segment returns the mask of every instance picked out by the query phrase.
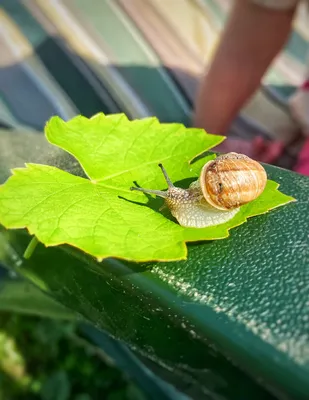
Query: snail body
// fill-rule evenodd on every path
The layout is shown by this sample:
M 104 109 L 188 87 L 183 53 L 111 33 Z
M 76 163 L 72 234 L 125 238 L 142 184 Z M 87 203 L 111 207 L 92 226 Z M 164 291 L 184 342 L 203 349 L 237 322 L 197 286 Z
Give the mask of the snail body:
M 172 214 L 182 226 L 200 228 L 216 225 L 226 222 L 235 216 L 241 206 L 255 200 L 263 191 L 266 185 L 267 177 L 265 170 L 259 163 L 242 154 L 232 153 L 228 153 L 218 157 L 214 160 L 208 162 L 203 166 L 198 180 L 194 182 L 186 189 L 175 187 L 168 176 L 163 166 L 159 164 L 168 185 L 168 191 L 153 190 L 134 187 L 130 190 L 137 190 L 147 193 L 156 195 L 164 198 L 166 203 Z

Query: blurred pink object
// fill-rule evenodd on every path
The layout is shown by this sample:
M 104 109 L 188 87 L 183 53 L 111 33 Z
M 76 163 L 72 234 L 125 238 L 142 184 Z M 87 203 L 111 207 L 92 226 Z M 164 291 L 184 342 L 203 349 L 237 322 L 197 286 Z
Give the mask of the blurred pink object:
M 303 147 L 299 154 L 297 162 L 293 169 L 295 171 L 301 174 L 309 176 L 309 138 L 307 138 Z

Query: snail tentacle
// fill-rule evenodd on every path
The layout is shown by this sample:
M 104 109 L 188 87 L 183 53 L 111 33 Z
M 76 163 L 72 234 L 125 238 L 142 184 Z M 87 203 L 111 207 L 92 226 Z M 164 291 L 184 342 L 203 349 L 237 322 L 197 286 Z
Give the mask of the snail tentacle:
M 150 189 L 146 189 L 138 187 L 130 187 L 130 190 L 133 191 L 138 191 L 142 192 L 146 194 L 153 194 L 160 197 L 165 198 L 169 197 L 168 196 L 168 192 L 166 191 L 154 190 Z
M 157 165 L 160 167 L 166 181 L 169 188 L 175 187 L 168 175 L 168 174 L 163 165 L 161 163 Z

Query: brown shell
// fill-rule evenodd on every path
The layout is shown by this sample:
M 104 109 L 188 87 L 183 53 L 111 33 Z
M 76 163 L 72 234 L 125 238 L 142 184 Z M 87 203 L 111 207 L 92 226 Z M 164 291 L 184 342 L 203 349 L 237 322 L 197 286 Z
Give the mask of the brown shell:
M 262 165 L 246 156 L 241 154 L 233 153 L 227 153 L 205 164 L 201 172 L 200 179 L 200 185 L 206 201 L 217 209 L 228 210 L 236 208 L 257 198 L 264 190 L 267 180 L 267 175 Z

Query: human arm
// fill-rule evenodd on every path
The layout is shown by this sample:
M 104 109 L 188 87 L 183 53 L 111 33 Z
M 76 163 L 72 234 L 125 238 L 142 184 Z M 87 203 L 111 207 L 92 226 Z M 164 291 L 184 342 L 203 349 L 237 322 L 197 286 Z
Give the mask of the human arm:
M 203 128 L 210 133 L 225 134 L 229 126 L 241 108 L 259 86 L 262 77 L 272 61 L 284 45 L 289 35 L 296 6 L 283 10 L 266 8 L 255 4 L 248 0 L 235 0 L 235 2 L 215 55 L 209 70 L 202 82 L 195 108 L 194 125 Z

